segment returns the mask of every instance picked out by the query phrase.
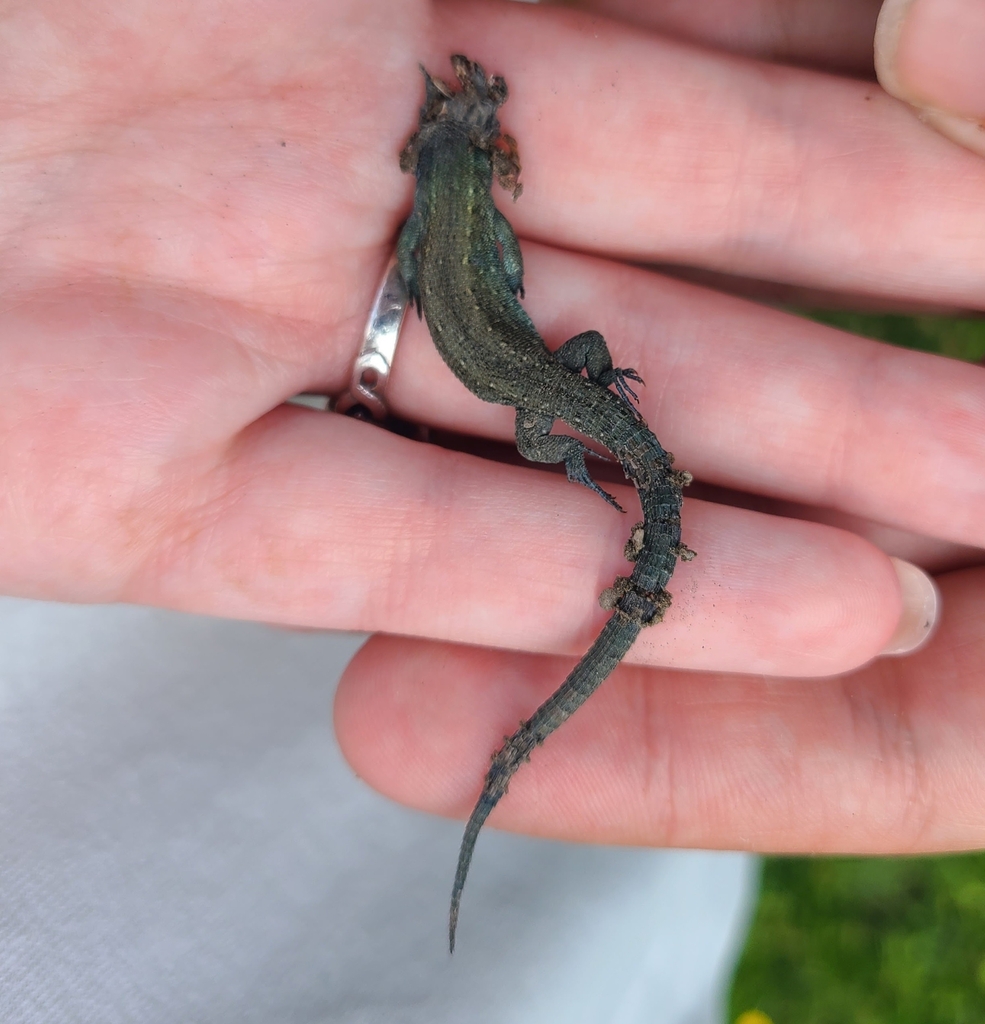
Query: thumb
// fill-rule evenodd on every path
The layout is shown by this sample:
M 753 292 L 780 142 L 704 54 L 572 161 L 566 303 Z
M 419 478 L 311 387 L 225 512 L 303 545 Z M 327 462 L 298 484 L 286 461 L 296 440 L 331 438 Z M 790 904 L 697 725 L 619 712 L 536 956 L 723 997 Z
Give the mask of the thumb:
M 879 15 L 875 38 L 875 64 L 880 83 L 891 94 L 918 108 L 922 119 L 953 140 L 985 156 L 985 37 L 985 5 L 979 0 L 885 0 Z

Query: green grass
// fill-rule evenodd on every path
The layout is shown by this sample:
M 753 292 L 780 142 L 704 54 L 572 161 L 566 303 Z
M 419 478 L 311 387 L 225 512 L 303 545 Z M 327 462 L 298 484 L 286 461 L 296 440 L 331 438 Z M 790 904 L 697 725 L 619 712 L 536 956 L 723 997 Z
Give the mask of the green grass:
M 985 319 L 967 319 L 928 316 L 914 317 L 891 314 L 884 315 L 825 311 L 810 313 L 812 318 L 850 332 L 911 348 L 940 353 L 948 356 L 977 362 L 985 358 Z
M 730 1005 L 730 1020 L 748 1024 L 976 1024 L 985 1021 L 985 854 L 917 858 L 767 858 L 763 864 L 762 892 L 747 943 L 734 977 Z M 812 315 L 819 320 L 850 331 L 902 345 L 975 361 L 985 359 L 985 320 L 823 312 Z
M 776 1024 L 978 1024 L 985 1020 L 985 854 L 922 858 L 767 858 L 764 864 L 762 891 L 753 926 L 732 987 L 731 1018 L 734 1022 L 745 1010 L 757 1009 Z

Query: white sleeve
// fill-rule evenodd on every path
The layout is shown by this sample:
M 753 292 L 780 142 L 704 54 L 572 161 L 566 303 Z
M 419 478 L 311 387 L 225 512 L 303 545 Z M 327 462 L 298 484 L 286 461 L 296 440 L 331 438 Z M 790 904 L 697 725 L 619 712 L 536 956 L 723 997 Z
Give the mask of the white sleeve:
M 400 808 L 375 794 L 353 776 L 338 752 L 330 728 L 332 687 L 361 638 L 287 630 L 132 607 L 82 607 L 0 598 L 0 1018 L 25 1024 L 131 1024 L 358 1024 L 546 1024 L 709 1024 L 720 1019 L 722 995 L 755 891 L 756 860 L 743 855 L 603 848 L 534 840 L 488 831 L 482 838 L 469 882 L 455 957 L 447 955 L 445 914 L 462 825 Z

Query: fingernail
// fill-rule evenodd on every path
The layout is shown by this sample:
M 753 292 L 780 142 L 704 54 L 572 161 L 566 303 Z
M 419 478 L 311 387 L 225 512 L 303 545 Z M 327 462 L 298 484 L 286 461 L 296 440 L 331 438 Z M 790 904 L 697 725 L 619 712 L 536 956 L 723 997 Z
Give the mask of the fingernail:
M 878 19 L 875 42 L 876 69 L 880 82 L 888 92 L 920 109 L 925 120 L 955 141 L 979 152 L 985 152 L 985 85 L 985 5 L 979 0 L 885 0 Z
M 890 557 L 898 577 L 902 594 L 903 610 L 896 630 L 880 654 L 898 656 L 911 653 L 926 643 L 934 631 L 940 612 L 940 595 L 934 580 L 922 570 L 911 563 L 898 558 Z

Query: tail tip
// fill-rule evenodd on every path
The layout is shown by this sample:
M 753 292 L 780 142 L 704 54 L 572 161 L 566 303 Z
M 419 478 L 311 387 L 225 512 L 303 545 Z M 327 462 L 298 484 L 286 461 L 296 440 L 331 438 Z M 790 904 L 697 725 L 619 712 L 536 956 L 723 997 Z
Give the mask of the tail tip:
M 453 900 L 449 915 L 449 929 L 448 933 L 449 941 L 449 954 L 454 955 L 458 915 L 458 908 L 457 901 Z

